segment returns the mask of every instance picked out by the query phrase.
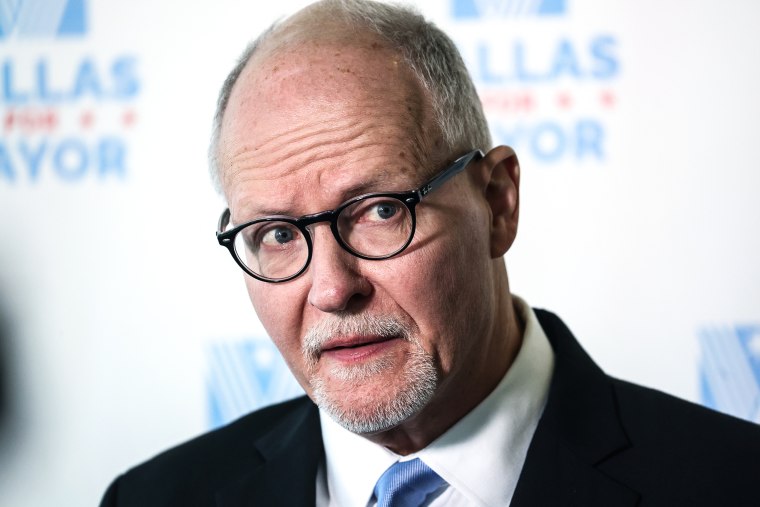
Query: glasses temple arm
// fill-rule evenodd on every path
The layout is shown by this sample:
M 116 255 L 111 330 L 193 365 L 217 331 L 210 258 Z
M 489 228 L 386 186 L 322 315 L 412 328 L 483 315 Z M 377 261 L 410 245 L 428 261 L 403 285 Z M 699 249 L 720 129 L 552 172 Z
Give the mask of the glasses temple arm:
M 447 169 L 432 179 L 418 190 L 419 197 L 421 199 L 428 194 L 442 185 L 467 167 L 471 161 L 482 158 L 484 155 L 481 150 L 476 150 L 459 158 Z
M 217 229 L 217 236 L 225 231 L 225 230 L 229 224 L 230 218 L 231 213 L 229 208 L 226 208 L 220 217 L 218 222 Z

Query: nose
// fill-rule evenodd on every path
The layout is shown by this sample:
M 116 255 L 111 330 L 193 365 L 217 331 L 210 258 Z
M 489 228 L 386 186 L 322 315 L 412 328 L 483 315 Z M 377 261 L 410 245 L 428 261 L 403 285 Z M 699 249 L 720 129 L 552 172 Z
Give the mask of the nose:
M 328 224 L 315 224 L 311 229 L 313 244 L 312 258 L 308 269 L 311 280 L 311 285 L 308 296 L 308 302 L 321 311 L 330 313 L 346 310 L 352 305 L 370 294 L 372 289 L 370 282 L 358 269 L 359 259 L 343 249 L 338 243 Z

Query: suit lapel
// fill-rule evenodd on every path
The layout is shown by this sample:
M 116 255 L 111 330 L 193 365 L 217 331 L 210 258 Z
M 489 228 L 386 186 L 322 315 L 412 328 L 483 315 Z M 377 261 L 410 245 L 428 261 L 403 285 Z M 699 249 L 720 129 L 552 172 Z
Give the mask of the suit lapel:
M 553 314 L 537 309 L 536 314 L 554 349 L 556 361 L 547 404 L 531 443 L 511 505 L 515 507 L 575 506 L 580 507 L 629 507 L 638 504 L 638 494 L 600 471 L 598 465 L 629 447 L 629 442 L 620 423 L 611 386 L 607 377 L 592 361 L 561 321 Z M 254 443 L 259 463 L 231 481 L 217 493 L 217 507 L 260 506 L 315 506 L 316 473 L 324 454 L 317 408 L 307 399 L 303 404 L 287 416 L 270 432 Z
M 217 493 L 217 507 L 232 507 L 260 505 L 273 506 L 315 506 L 317 468 L 323 456 L 323 449 L 318 411 L 311 401 L 305 400 L 303 405 L 283 419 L 272 431 L 258 439 L 254 444 L 260 458 L 258 465 L 233 480 Z
M 536 314 L 555 351 L 555 368 L 545 409 L 531 443 L 512 503 L 513 507 L 547 506 L 634 506 L 638 501 L 638 494 L 601 472 L 597 466 L 608 458 L 625 450 L 630 445 L 619 420 L 614 394 L 608 378 L 592 361 L 561 321 L 553 314 L 537 309 Z

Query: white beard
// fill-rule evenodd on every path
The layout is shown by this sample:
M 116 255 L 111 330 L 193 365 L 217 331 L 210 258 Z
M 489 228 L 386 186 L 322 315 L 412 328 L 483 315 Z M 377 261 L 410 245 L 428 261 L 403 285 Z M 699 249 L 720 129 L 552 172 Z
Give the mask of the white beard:
M 419 412 L 432 399 L 438 385 L 438 373 L 432 356 L 410 338 L 411 334 L 407 326 L 393 316 L 352 315 L 330 316 L 308 331 L 303 341 L 303 353 L 312 375 L 310 380 L 314 402 L 340 425 L 352 432 L 360 434 L 376 433 L 390 429 Z M 372 398 L 364 397 L 349 404 L 346 393 L 351 393 L 352 387 L 367 382 L 395 367 L 395 362 L 388 358 L 382 358 L 351 366 L 335 366 L 323 373 L 327 376 L 315 377 L 315 373 L 322 345 L 335 336 L 352 334 L 374 335 L 387 338 L 398 337 L 411 343 L 415 347 L 394 384 L 401 386 L 394 391 L 385 391 Z

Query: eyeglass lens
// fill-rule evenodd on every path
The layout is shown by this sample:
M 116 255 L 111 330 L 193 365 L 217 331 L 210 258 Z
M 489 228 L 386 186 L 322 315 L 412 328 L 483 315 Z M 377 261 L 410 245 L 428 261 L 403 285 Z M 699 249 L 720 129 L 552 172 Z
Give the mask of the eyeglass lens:
M 350 251 L 364 257 L 381 259 L 391 256 L 396 253 L 406 245 L 412 233 L 412 216 L 407 206 L 400 200 L 385 196 L 369 196 L 350 204 L 341 210 L 337 218 L 337 228 L 339 239 Z M 265 278 L 275 280 L 287 278 L 294 275 L 303 269 L 309 258 L 309 246 L 302 230 L 290 222 L 273 220 L 257 222 L 246 227 L 236 235 L 234 247 L 237 256 L 251 271 Z

